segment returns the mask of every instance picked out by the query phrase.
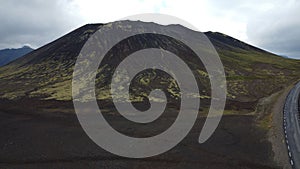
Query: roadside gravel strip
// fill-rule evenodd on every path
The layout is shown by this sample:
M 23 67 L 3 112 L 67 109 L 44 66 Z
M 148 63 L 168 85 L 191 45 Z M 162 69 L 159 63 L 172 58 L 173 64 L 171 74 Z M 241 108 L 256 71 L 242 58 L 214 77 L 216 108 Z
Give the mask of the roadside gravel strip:
M 290 92 L 287 97 L 286 100 L 283 113 L 283 124 L 285 139 L 287 147 L 289 159 L 291 166 L 295 169 L 300 169 L 300 130 L 299 123 L 300 123 L 299 119 L 298 102 L 300 90 L 300 82 L 296 84 L 296 85 Z

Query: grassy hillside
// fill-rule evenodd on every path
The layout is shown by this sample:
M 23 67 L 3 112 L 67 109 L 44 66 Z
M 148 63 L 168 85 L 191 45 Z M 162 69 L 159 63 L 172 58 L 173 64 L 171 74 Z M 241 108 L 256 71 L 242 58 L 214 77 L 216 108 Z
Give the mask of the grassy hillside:
M 207 32 L 206 34 L 217 50 L 224 65 L 226 70 L 229 94 L 233 98 L 240 101 L 253 101 L 271 94 L 289 85 L 296 80 L 299 79 L 299 73 L 300 69 L 299 60 L 290 59 L 284 58 L 249 45 L 233 38 L 220 33 Z

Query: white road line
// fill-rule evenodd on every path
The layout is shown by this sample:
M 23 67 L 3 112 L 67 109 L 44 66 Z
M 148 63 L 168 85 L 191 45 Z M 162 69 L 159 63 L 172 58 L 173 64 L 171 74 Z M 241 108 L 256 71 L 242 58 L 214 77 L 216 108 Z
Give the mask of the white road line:
M 295 86 L 289 93 L 286 99 L 286 101 L 283 108 L 283 126 L 285 135 L 285 139 L 288 151 L 288 155 L 290 160 L 290 163 L 294 169 L 294 167 L 300 167 L 298 166 L 297 166 L 299 161 L 297 155 L 299 154 L 296 152 L 300 152 L 300 145 L 296 144 L 300 141 L 299 139 L 300 123 L 300 109 L 299 100 L 300 86 L 300 82 L 298 82 Z M 289 139 L 294 139 L 294 141 L 290 140 L 292 144 L 290 148 L 289 141 Z M 287 133 L 289 134 L 289 138 L 288 139 Z M 295 159 L 294 158 L 296 157 L 296 161 L 294 161 Z

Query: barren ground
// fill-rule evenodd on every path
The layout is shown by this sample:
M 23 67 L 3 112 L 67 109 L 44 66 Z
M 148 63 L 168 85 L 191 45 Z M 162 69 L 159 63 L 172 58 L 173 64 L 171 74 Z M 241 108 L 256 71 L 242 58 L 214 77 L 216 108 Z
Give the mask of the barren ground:
M 273 161 L 273 155 L 271 143 L 267 139 L 267 133 L 263 130 L 257 127 L 254 115 L 227 115 L 223 117 L 219 126 L 213 136 L 205 144 L 198 144 L 197 140 L 205 118 L 199 117 L 191 132 L 181 143 L 171 150 L 161 155 L 144 159 L 129 159 L 119 157 L 105 151 L 93 143 L 84 132 L 79 124 L 75 114 L 72 109 L 72 103 L 66 102 L 44 101 L 44 102 L 24 100 L 18 102 L 21 107 L 15 107 L 16 103 L 7 101 L 1 101 L 0 108 L 0 168 L 105 168 L 109 169 L 136 168 L 154 168 L 158 169 L 173 168 L 190 168 L 229 169 L 235 168 L 254 169 L 282 168 Z M 123 128 L 123 132 L 139 135 L 157 130 L 146 127 L 134 129 L 126 127 L 126 122 L 116 114 L 110 114 L 105 117 L 115 125 Z M 170 115 L 165 117 L 164 121 L 170 121 L 174 120 L 175 116 Z M 168 123 L 163 123 L 158 128 L 163 127 Z

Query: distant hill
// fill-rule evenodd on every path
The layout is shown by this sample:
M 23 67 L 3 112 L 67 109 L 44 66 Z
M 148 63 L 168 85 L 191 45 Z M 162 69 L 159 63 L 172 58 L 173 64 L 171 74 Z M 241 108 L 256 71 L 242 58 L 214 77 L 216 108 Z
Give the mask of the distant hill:
M 12 61 L 29 53 L 32 51 L 33 51 L 33 49 L 27 46 L 23 46 L 22 48 L 12 49 L 6 49 L 0 50 L 0 66 L 6 65 L 8 63 Z
M 62 100 L 72 100 L 71 89 L 71 85 L 73 69 L 76 59 L 83 45 L 92 34 L 103 26 L 103 24 L 89 24 L 75 30 L 68 34 L 32 52 L 24 57 L 20 58 L 5 66 L 0 68 L 0 98 L 16 99 L 25 97 L 36 98 Z M 297 60 L 285 58 L 268 52 L 240 41 L 232 37 L 216 32 L 205 32 L 206 36 L 210 39 L 218 52 L 225 68 L 228 88 L 228 103 L 232 108 L 241 109 L 245 106 L 251 107 L 251 109 L 255 109 L 255 105 L 259 99 L 270 95 L 286 87 L 300 78 L 300 62 Z M 199 75 L 196 77 L 201 83 L 202 94 L 203 98 L 209 98 L 210 94 L 209 82 L 205 68 L 201 67 L 194 72 Z M 98 99 L 105 99 L 109 96 L 107 86 L 103 86 L 107 78 L 98 76 L 97 83 L 97 95 Z M 152 41 L 158 43 L 164 43 L 165 39 L 147 37 L 148 39 L 142 38 L 137 40 L 142 44 L 147 44 Z M 127 24 L 139 24 L 141 31 L 144 24 L 152 24 L 152 26 L 164 26 L 153 23 L 148 23 L 136 21 L 121 21 Z M 182 31 L 188 35 L 192 35 L 196 32 L 184 27 L 177 25 L 169 25 L 175 26 L 178 31 Z M 106 67 L 101 69 L 100 73 L 104 75 L 112 71 Z M 139 79 L 138 83 L 149 80 L 150 79 Z M 174 46 L 175 49 L 181 46 Z M 132 48 L 136 47 L 128 44 Z M 114 62 L 114 59 L 109 62 Z M 156 74 L 154 73 L 148 77 Z

